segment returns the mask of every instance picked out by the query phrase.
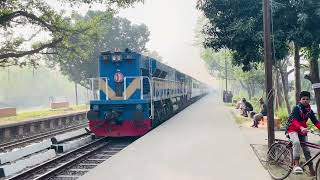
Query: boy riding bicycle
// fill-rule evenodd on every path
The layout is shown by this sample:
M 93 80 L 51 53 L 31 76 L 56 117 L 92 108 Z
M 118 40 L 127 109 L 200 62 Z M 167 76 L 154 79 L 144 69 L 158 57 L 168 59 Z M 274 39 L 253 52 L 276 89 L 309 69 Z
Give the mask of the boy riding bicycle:
M 300 142 L 306 142 L 308 141 L 307 132 L 308 132 L 307 125 L 307 120 L 310 118 L 313 124 L 319 129 L 320 129 L 320 124 L 310 106 L 310 93 L 306 91 L 302 91 L 300 94 L 300 98 L 299 103 L 293 109 L 288 119 L 286 131 L 286 133 L 290 138 L 292 142 L 293 146 L 293 155 L 294 165 L 293 172 L 297 174 L 299 174 L 303 173 L 303 171 L 299 164 L 300 154 L 301 148 L 302 148 L 306 161 L 308 161 L 311 157 L 310 151 L 309 148 L 302 144 L 300 149 Z M 315 173 L 312 162 L 308 164 L 311 176 L 315 176 Z

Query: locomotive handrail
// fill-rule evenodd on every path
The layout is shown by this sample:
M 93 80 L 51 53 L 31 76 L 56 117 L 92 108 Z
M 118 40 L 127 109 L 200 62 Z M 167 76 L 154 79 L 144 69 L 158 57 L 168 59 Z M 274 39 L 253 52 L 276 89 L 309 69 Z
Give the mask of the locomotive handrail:
M 125 76 L 124 79 L 124 93 L 123 91 L 124 100 L 126 100 L 127 99 L 126 94 L 126 79 L 129 78 L 135 78 L 139 77 L 140 79 L 140 86 L 141 90 L 140 95 L 141 96 L 140 98 L 141 100 L 145 99 L 143 97 L 143 80 L 144 78 L 148 79 L 149 83 L 150 93 L 150 98 L 151 110 L 151 114 L 149 118 L 152 119 L 154 116 L 154 112 L 153 97 L 153 93 L 152 80 L 147 76 Z
M 107 77 L 97 77 L 95 78 L 88 78 L 91 82 L 91 87 L 92 95 L 94 100 L 98 100 L 95 97 L 95 93 L 96 89 L 94 89 L 94 81 L 97 80 L 98 80 L 98 89 L 96 90 L 100 90 L 98 92 L 98 97 L 97 95 L 98 99 L 100 96 L 100 92 L 101 86 L 100 81 L 101 79 L 105 79 L 106 81 L 105 80 L 106 84 L 105 88 L 106 90 L 106 100 L 110 99 L 109 98 L 108 91 L 108 84 L 109 78 Z
M 148 79 L 150 88 L 150 92 L 152 88 L 151 85 L 151 81 L 149 77 L 147 76 L 125 76 L 124 79 L 124 93 L 123 91 L 124 100 L 127 100 L 126 87 L 126 80 L 129 79 L 140 78 L 140 89 L 141 89 L 140 98 L 141 100 L 145 99 L 143 97 L 143 80 L 144 78 Z

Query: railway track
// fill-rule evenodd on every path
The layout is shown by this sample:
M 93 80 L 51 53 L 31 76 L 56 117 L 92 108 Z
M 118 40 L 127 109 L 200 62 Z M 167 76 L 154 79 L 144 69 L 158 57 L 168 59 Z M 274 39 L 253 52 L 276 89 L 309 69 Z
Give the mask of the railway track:
M 64 129 L 55 130 L 47 132 L 24 138 L 23 138 L 13 141 L 1 144 L 0 145 L 0 150 L 3 152 L 8 151 L 14 148 L 21 147 L 22 147 L 28 144 L 42 140 L 46 138 L 50 138 L 56 135 L 64 133 L 69 131 L 76 130 L 78 129 L 87 127 L 87 123 L 83 123 L 76 125 L 64 128 Z
M 101 138 L 81 147 L 67 153 L 59 156 L 53 159 L 14 176 L 7 178 L 13 180 L 31 179 L 38 180 L 52 179 L 57 180 L 71 180 L 76 179 L 88 172 L 88 171 L 109 158 L 113 155 L 117 153 L 127 146 L 132 143 L 136 139 L 120 138 L 115 139 L 107 138 Z

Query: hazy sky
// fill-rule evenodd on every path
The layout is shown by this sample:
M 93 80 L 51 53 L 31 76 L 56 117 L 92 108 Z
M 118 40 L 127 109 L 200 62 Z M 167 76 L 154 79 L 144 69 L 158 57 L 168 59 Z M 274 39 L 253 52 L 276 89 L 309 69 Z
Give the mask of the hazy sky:
M 118 16 L 124 17 L 137 24 L 143 23 L 147 25 L 150 31 L 150 40 L 147 44 L 147 48 L 151 50 L 156 50 L 170 66 L 174 67 L 204 82 L 213 82 L 213 78 L 208 73 L 203 62 L 200 58 L 200 51 L 195 45 L 195 31 L 197 20 L 201 13 L 195 9 L 196 1 L 194 0 L 145 0 L 144 4 L 135 5 L 135 7 L 121 10 Z
M 163 57 L 163 61 L 168 63 L 172 67 L 179 69 L 181 71 L 209 84 L 215 84 L 213 78 L 209 75 L 204 63 L 200 58 L 200 50 L 195 44 L 195 30 L 200 12 L 196 10 L 196 0 L 145 0 L 144 4 L 140 3 L 131 8 L 121 9 L 118 16 L 124 17 L 136 24 L 140 24 L 142 23 L 146 24 L 150 32 L 150 40 L 147 44 L 147 48 L 152 51 L 155 50 Z M 60 5 L 47 0 L 50 5 L 57 9 L 65 9 L 64 5 Z M 83 6 L 75 11 L 79 13 L 85 14 L 89 9 L 87 6 Z M 92 5 L 91 9 L 96 10 L 101 9 L 101 5 Z

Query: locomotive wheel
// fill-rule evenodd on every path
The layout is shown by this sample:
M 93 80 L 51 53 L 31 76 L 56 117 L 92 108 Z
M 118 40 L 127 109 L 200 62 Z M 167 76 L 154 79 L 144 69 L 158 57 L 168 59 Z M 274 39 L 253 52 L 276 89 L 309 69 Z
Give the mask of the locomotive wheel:
M 182 109 L 184 105 L 183 100 L 180 100 L 178 104 L 180 110 L 181 109 Z
M 164 108 L 165 114 L 165 119 L 166 119 L 170 116 L 169 107 L 167 105 L 165 109 Z
M 160 115 L 159 110 L 156 110 L 155 113 L 154 123 L 155 125 L 156 126 L 160 124 Z
M 160 113 L 160 118 L 159 118 L 161 123 L 162 122 L 163 122 L 165 118 L 165 114 L 164 109 L 163 107 L 161 110 L 160 108 L 160 112 L 159 115 Z

